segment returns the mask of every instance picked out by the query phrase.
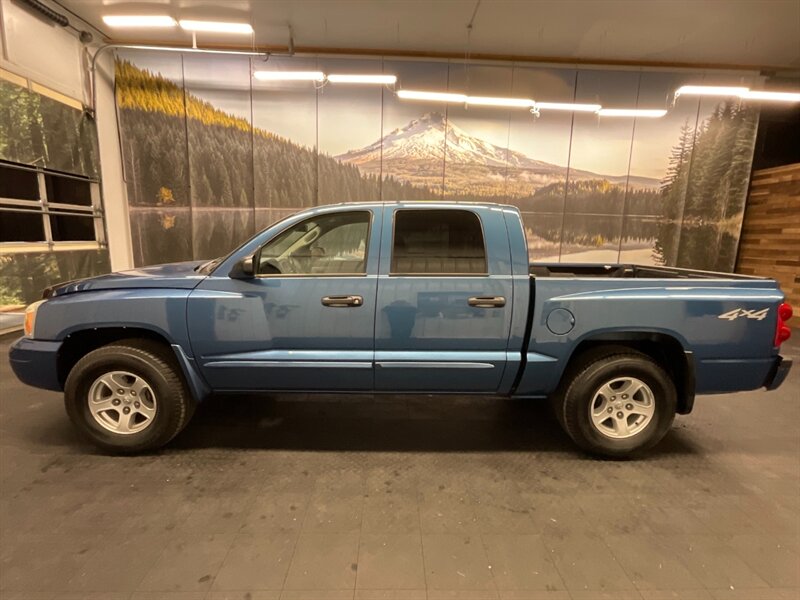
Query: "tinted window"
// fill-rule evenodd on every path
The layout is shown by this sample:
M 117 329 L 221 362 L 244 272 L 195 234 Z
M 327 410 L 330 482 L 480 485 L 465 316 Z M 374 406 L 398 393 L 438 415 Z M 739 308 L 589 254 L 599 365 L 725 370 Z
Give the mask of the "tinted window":
M 55 175 L 49 173 L 45 175 L 46 190 L 49 203 L 62 203 L 88 206 L 92 206 L 91 190 L 89 181 Z
M 480 221 L 477 215 L 471 211 L 447 209 L 448 210 L 398 210 L 395 215 L 394 230 L 394 239 L 391 270 L 393 274 L 457 274 L 478 275 L 487 273 L 485 246 Z
M 259 253 L 257 273 L 263 275 L 313 275 L 362 274 L 366 273 L 366 249 L 368 245 L 370 213 L 365 211 L 328 214 L 310 218 L 289 228 L 264 245 Z
M 95 236 L 94 220 L 91 216 L 53 215 L 51 214 L 50 219 L 52 238 L 53 242 L 66 241 L 95 241 Z
M 22 212 L 0 211 L 0 242 L 38 242 L 45 241 L 45 235 L 42 214 L 37 212 Z
M 24 170 L 0 165 L 0 198 L 20 199 L 29 200 L 39 200 L 38 176 L 35 171 Z

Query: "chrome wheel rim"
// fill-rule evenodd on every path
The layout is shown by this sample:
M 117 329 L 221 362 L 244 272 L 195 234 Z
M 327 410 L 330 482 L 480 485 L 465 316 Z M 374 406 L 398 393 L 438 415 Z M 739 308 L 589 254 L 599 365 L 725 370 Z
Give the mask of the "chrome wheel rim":
M 126 371 L 110 371 L 98 377 L 91 386 L 88 395 L 88 406 L 91 414 L 95 421 L 106 430 L 122 435 L 134 434 L 143 431 L 153 423 L 157 410 L 157 401 L 156 396 L 148 382 L 140 376 Z
M 607 437 L 614 439 L 625 439 L 639 434 L 652 422 L 655 411 L 655 397 L 649 386 L 641 380 L 634 377 L 620 377 L 611 380 L 602 385 L 595 393 L 589 408 L 590 421 L 598 432 Z

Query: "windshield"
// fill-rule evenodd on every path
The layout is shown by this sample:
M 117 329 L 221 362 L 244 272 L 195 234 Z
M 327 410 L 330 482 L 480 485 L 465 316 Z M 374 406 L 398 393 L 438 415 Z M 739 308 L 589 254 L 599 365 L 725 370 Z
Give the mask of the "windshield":
M 259 231 L 255 234 L 236 247 L 229 253 L 220 257 L 215 258 L 204 263 L 195 269 L 199 273 L 205 275 L 210 275 L 219 265 L 246 245 L 252 240 L 268 229 L 273 227 L 293 217 L 295 215 L 290 215 L 271 224 Z

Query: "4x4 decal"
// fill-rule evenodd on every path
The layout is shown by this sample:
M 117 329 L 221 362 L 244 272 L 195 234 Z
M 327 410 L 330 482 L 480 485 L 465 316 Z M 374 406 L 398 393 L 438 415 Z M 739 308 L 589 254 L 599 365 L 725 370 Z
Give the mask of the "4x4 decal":
M 761 320 L 765 319 L 770 309 L 766 308 L 767 309 L 757 310 L 736 309 L 722 314 L 718 316 L 719 319 L 723 319 L 731 321 L 735 320 L 740 317 L 744 317 L 750 319 Z

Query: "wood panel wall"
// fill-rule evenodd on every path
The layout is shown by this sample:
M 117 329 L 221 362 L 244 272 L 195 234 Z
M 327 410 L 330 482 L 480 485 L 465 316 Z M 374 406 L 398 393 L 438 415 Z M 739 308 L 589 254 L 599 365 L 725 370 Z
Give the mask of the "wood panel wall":
M 736 269 L 739 273 L 769 277 L 778 280 L 789 303 L 793 306 L 795 315 L 791 322 L 794 327 L 800 326 L 800 163 L 779 167 L 754 171 L 744 217 Z

